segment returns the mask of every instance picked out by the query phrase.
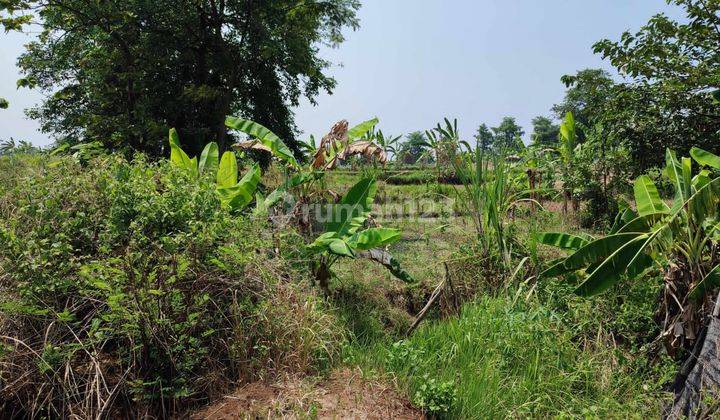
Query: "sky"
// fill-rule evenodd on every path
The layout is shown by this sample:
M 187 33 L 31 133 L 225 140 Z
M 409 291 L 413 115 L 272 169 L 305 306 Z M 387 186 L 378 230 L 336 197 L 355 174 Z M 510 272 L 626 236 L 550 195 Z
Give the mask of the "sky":
M 586 68 L 605 68 L 613 73 L 611 65 L 592 52 L 593 43 L 605 37 L 616 41 L 625 30 L 638 30 L 652 15 L 662 12 L 679 19 L 682 11 L 662 0 L 361 0 L 363 4 L 359 12 L 360 28 L 356 31 L 346 31 L 346 42 L 336 49 L 322 48 L 321 55 L 335 64 L 327 71 L 339 82 L 333 93 L 318 95 L 315 107 L 305 100 L 295 109 L 296 123 L 304 137 L 314 134 L 317 138 L 326 134 L 335 122 L 346 118 L 352 125 L 376 116 L 380 119 L 379 127 L 386 134 L 398 135 L 430 128 L 445 117 L 457 118 L 461 135 L 469 138 L 481 122 L 496 127 L 504 116 L 513 116 L 525 130 L 526 142 L 532 130 L 531 121 L 537 115 L 551 116 L 550 107 L 562 100 L 565 88 L 559 77 Z M 38 124 L 26 118 L 23 110 L 43 100 L 39 92 L 16 88 L 15 82 L 19 77 L 15 62 L 32 35 L 0 33 L 0 97 L 10 101 L 10 109 L 0 111 L 0 139 L 27 139 L 39 146 L 53 142 L 48 134 L 38 132 Z

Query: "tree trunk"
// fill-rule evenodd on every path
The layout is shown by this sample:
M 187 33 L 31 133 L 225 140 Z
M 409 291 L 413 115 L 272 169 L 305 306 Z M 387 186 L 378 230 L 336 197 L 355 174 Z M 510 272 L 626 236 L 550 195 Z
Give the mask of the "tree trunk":
M 720 413 L 718 397 L 720 388 L 720 295 L 718 295 L 699 353 L 693 352 L 688 360 L 679 373 L 677 383 L 678 387 L 675 391 L 675 398 L 672 406 L 668 408 L 665 418 L 672 419 L 686 418 L 691 419 L 701 419 L 710 418 Z

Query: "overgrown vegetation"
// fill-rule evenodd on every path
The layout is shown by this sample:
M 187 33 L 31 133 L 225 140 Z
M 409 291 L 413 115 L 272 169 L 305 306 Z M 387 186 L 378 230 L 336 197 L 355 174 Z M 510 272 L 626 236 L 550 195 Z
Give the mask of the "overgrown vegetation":
M 6 175 L 0 182 L 0 232 L 1 326 L 3 341 L 1 365 L 4 416 L 132 416 L 136 413 L 169 416 L 218 396 L 239 380 L 252 380 L 276 371 L 318 372 L 330 365 L 344 333 L 322 302 L 297 285 L 309 272 L 288 262 L 289 254 L 277 249 L 272 235 L 247 217 L 232 215 L 216 194 L 214 176 L 192 179 L 190 174 L 167 163 L 151 164 L 139 157 L 130 163 L 112 155 L 82 167 L 71 158 L 26 157 L 0 160 Z M 286 239 L 293 236 L 277 232 Z
M 0 413 L 6 418 L 181 418 L 250 382 L 323 375 L 349 366 L 376 380 L 392 383 L 419 412 L 434 418 L 534 417 L 583 418 L 707 417 L 718 414 L 720 385 L 717 350 L 720 345 L 720 157 L 718 151 L 717 31 L 720 2 L 672 0 L 687 12 L 686 24 L 657 15 L 638 32 L 593 47 L 629 76 L 619 83 L 602 70 L 585 69 L 561 79 L 568 89 L 562 102 L 551 108 L 557 119 L 535 117 L 530 145 L 523 142 L 524 129 L 509 115 L 494 128 L 481 123 L 470 142 L 453 118 L 404 137 L 383 134 L 378 117 L 353 125 L 340 120 L 318 141 L 296 142 L 290 105 L 334 86 L 315 44 L 342 42 L 342 27 L 356 27 L 357 2 L 349 0 L 262 3 L 214 2 L 158 8 L 156 4 L 19 1 L 0 2 L 0 21 L 7 30 L 19 30 L 37 16 L 45 29 L 19 62 L 26 75 L 18 84 L 54 92 L 32 115 L 61 138 L 50 151 L 13 139 L 0 142 Z M 316 402 L 301 401 L 296 416 L 317 416 Z

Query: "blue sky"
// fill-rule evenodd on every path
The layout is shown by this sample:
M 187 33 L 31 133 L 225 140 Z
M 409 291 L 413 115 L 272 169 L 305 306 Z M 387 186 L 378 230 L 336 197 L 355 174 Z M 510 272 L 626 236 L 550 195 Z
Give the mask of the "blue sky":
M 515 116 L 529 135 L 532 117 L 549 114 L 550 107 L 562 99 L 564 89 L 559 77 L 589 67 L 612 68 L 591 52 L 592 43 L 603 38 L 617 39 L 625 29 L 637 30 L 654 14 L 664 12 L 677 18 L 682 15 L 676 7 L 667 5 L 664 0 L 362 0 L 363 6 L 359 13 L 362 27 L 357 31 L 347 33 L 347 41 L 337 49 L 322 49 L 322 55 L 336 64 L 329 70 L 339 83 L 332 95 L 322 94 L 317 99 L 317 107 L 304 102 L 295 110 L 297 126 L 307 135 L 323 136 L 337 120 L 348 119 L 351 124 L 376 116 L 382 120 L 379 127 L 387 134 L 401 134 L 429 128 L 444 117 L 458 118 L 461 133 L 469 138 L 481 122 L 496 126 L 504 115 Z M 31 37 L 13 33 L 0 35 L 0 96 L 10 100 L 10 110 L 0 110 L 0 138 L 28 139 L 41 146 L 51 142 L 47 135 L 37 132 L 37 124 L 25 118 L 22 110 L 42 100 L 40 94 L 26 89 L 16 90 L 15 82 L 18 77 L 15 60 Z

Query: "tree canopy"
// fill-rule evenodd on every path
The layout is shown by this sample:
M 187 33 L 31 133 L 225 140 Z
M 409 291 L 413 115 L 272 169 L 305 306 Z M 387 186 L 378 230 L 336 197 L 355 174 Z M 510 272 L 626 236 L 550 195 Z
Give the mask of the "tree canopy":
M 482 150 L 487 151 L 491 150 L 493 146 L 494 138 L 493 134 L 490 128 L 483 122 L 478 128 L 474 137 L 477 141 L 478 145 Z
M 223 149 L 228 143 L 224 121 L 227 114 L 239 114 L 270 127 L 296 150 L 294 117 L 290 107 L 297 104 L 303 95 L 311 101 L 321 91 L 332 91 L 336 81 L 324 73 L 330 63 L 318 56 L 319 44 L 335 46 L 343 42 L 343 28 L 357 28 L 358 0 L 179 0 L 167 1 L 113 0 L 100 2 L 87 0 L 5 0 L 0 3 L 0 21 L 7 30 L 22 30 L 23 26 L 33 23 L 41 24 L 42 32 L 18 60 L 23 76 L 18 86 L 37 87 L 49 95 L 43 103 L 30 111 L 30 116 L 40 121 L 43 131 L 53 133 L 60 142 L 76 143 L 99 140 L 112 149 L 136 149 L 155 155 L 162 154 L 168 127 L 176 127 L 188 152 L 196 155 L 208 141 L 217 141 Z
M 537 116 L 532 121 L 533 126 L 532 139 L 533 144 L 548 145 L 553 145 L 558 142 L 559 126 L 553 123 L 549 118 L 542 116 Z
M 602 134 L 614 142 L 623 141 L 629 146 L 637 171 L 662 165 L 664 161 L 664 149 L 669 148 L 686 155 L 693 145 L 716 153 L 720 152 L 720 105 L 715 97 L 720 87 L 720 61 L 717 56 L 720 43 L 720 2 L 697 0 L 669 0 L 685 10 L 686 18 L 680 23 L 663 14 L 654 15 L 638 32 L 624 32 L 619 41 L 601 40 L 594 45 L 594 51 L 610 61 L 626 79 L 616 84 L 604 70 L 594 69 L 582 70 L 575 75 L 565 76 L 561 79 L 568 87 L 564 101 L 552 108 L 559 118 L 570 110 L 575 115 L 580 127 L 579 140 L 583 142 L 585 134 L 583 127 L 602 126 Z
M 499 126 L 491 128 L 494 134 L 494 146 L 497 151 L 507 151 L 512 152 L 521 149 L 524 145 L 522 142 L 522 137 L 525 133 L 521 126 L 518 125 L 514 117 L 507 116 L 503 118 Z

